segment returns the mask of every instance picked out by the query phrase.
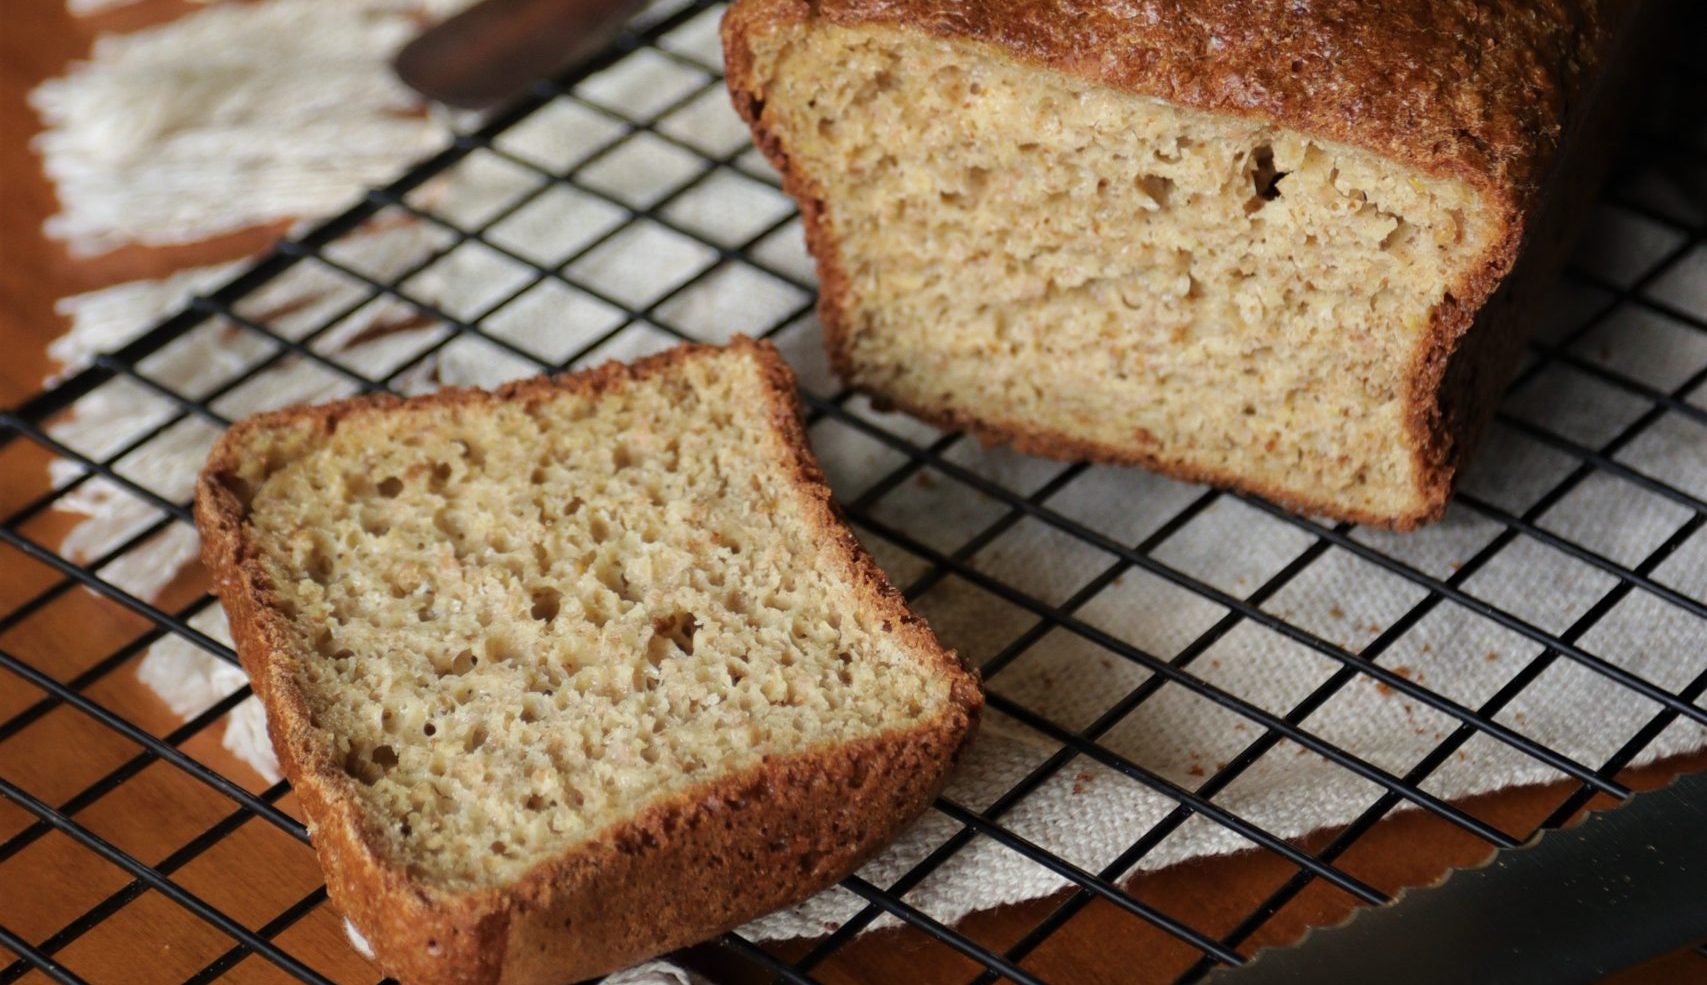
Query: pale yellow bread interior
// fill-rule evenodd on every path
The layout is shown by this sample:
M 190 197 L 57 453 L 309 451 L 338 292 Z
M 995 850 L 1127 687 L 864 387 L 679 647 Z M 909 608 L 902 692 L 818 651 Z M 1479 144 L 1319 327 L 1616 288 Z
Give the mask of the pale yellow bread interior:
M 1459 181 L 1419 175 L 1368 152 L 1246 118 L 1180 108 L 1024 63 L 991 46 L 880 26 L 850 28 L 810 21 L 757 29 L 747 39 L 764 121 L 793 170 L 825 205 L 825 234 L 844 281 L 836 349 L 853 383 L 910 409 L 1058 454 L 1136 460 L 1301 501 L 1341 504 L 1341 511 L 1399 518 L 1422 509 L 1411 386 L 1436 307 L 1485 257 L 1493 231 L 1475 191 Z
M 247 501 L 244 536 L 271 586 L 269 604 L 286 617 L 282 645 L 317 735 L 348 774 L 382 851 L 424 884 L 459 889 L 503 883 L 669 798 L 776 758 L 918 727 L 943 713 L 960 672 L 944 673 L 945 651 L 921 652 L 917 637 L 892 632 L 893 605 L 873 605 L 871 581 L 849 559 L 820 502 L 803 491 L 796 450 L 778 421 L 778 391 L 749 349 L 697 353 L 663 370 L 596 389 L 545 387 L 531 399 L 469 398 L 351 413 L 326 434 L 312 416 L 246 431 L 234 451 L 237 487 Z

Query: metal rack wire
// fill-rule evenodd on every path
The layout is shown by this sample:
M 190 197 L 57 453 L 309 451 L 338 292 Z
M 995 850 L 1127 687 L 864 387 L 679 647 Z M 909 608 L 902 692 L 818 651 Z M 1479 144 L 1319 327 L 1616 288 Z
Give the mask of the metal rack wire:
M 803 984 L 879 917 L 890 916 L 969 961 L 969 981 L 1043 982 L 1027 960 L 1097 902 L 1180 940 L 1194 956 L 1177 970 L 1182 983 L 1248 957 L 1250 941 L 1293 899 L 1319 885 L 1364 904 L 1388 899 L 1344 859 L 1395 807 L 1414 806 L 1486 846 L 1511 846 L 1527 839 L 1429 791 L 1428 779 L 1470 741 L 1498 741 L 1551 768 L 1571 788 L 1539 824 L 1565 822 L 1597 795 L 1628 797 L 1624 771 L 1668 727 L 1707 724 L 1707 668 L 1676 688 L 1637 676 L 1584 640 L 1624 601 L 1643 595 L 1678 618 L 1707 623 L 1707 596 L 1662 574 L 1662 565 L 1704 535 L 1707 493 L 1701 476 L 1650 475 L 1623 454 L 1655 427 L 1707 428 L 1707 360 L 1657 377 L 1597 356 L 1587 345 L 1610 320 L 1634 309 L 1680 332 L 1707 335 L 1707 309 L 1671 286 L 1707 275 L 1707 133 L 1639 132 L 1602 208 L 1650 233 L 1638 269 L 1575 266 L 1568 277 L 1593 304 L 1543 329 L 1513 393 L 1562 366 L 1640 405 L 1593 441 L 1508 407 L 1496 424 L 1508 437 L 1563 463 L 1522 503 L 1466 491 L 1455 504 L 1491 531 L 1452 571 L 1436 571 L 1358 529 L 1293 516 L 1254 498 L 1201 489 L 1132 542 L 1053 504 L 1089 468 L 1055 465 L 1035 488 L 1017 488 L 964 461 L 965 437 L 923 432 L 865 412 L 847 392 L 808 385 L 804 397 L 813 422 L 847 429 L 883 450 L 895 465 L 844 503 L 861 536 L 911 558 L 913 598 L 949 578 L 973 585 L 1030 618 L 980 669 L 993 684 L 1052 631 L 1073 634 L 1149 672 L 1091 723 L 1073 728 L 993 686 L 990 708 L 1053 742 L 1057 750 L 995 801 L 979 808 L 944 797 L 936 807 L 958 830 L 895 883 L 879 886 L 855 876 L 842 883 L 864 908 L 809 946 L 781 949 L 727 934 L 717 946 L 759 975 Z M 21 446 L 79 463 L 83 474 L 22 505 L 0 521 L 0 549 L 51 572 L 46 585 L 0 614 L 0 690 L 39 694 L 0 722 L 0 746 L 66 707 L 137 747 L 69 796 L 45 796 L 0 770 L 0 802 L 23 818 L 0 844 L 0 872 L 53 832 L 120 872 L 112 892 L 47 934 L 24 934 L 0 925 L 0 945 L 18 957 L 0 969 L 0 985 L 37 973 L 64 983 L 84 981 L 67 955 L 75 943 L 149 892 L 191 912 L 230 943 L 184 982 L 216 981 L 252 955 L 303 982 L 331 980 L 284 941 L 292 927 L 326 903 L 319 886 L 260 921 L 230 915 L 177 877 L 257 818 L 303 846 L 308 832 L 284 805 L 287 784 L 253 790 L 185 751 L 249 695 L 243 688 L 176 728 L 149 728 L 110 708 L 99 696 L 103 682 L 147 647 L 174 634 L 229 662 L 235 654 L 191 622 L 213 602 L 207 594 L 169 607 L 134 596 L 102 575 L 109 564 L 191 517 L 187 505 L 127 476 L 126 458 L 186 420 L 227 425 L 216 404 L 283 360 L 309 361 L 361 391 L 395 389 L 405 374 L 458 340 L 473 339 L 545 371 L 580 363 L 636 331 L 665 340 L 697 337 L 669 316 L 672 303 L 722 271 L 747 268 L 786 288 L 769 325 L 739 326 L 753 335 L 780 336 L 810 330 L 811 274 L 767 247 L 798 232 L 792 211 L 765 212 L 736 232 L 684 219 L 675 206 L 710 181 L 775 182 L 737 136 L 716 146 L 676 133 L 670 122 L 705 100 L 722 98 L 712 31 L 718 3 L 664 4 L 597 61 L 522 100 L 337 217 L 285 242 L 237 278 L 0 419 L 0 454 Z M 1226 827 L 1286 864 L 1289 875 L 1229 927 L 1209 930 L 1127 890 L 1120 878 L 1192 818 Z M 1079 761 L 1097 763 L 1171 799 L 1174 811 L 1096 871 L 1063 858 L 1003 823 L 1008 809 Z M 906 897 L 948 859 L 981 838 L 1035 861 L 1073 885 L 1025 934 L 997 944 L 931 919 Z M 1306 749 L 1377 786 L 1381 794 L 1351 823 L 1310 845 L 1277 836 L 1217 802 L 1218 795 L 1284 742 Z M 1533 738 L 1500 714 L 1555 664 L 1574 664 L 1652 702 L 1651 718 L 1601 762 L 1581 762 Z M 1538 652 L 1495 693 L 1468 704 L 1378 659 L 1440 607 L 1461 607 L 1533 644 Z M 1165 687 L 1181 687 L 1247 722 L 1255 739 L 1189 789 L 1101 739 Z M 1269 603 L 1315 564 L 1335 552 L 1356 558 L 1415 588 L 1417 600 L 1360 646 L 1342 645 L 1290 620 Z M 225 812 L 174 849 L 149 859 L 106 840 L 82 818 L 106 797 L 160 763 L 220 795 Z M 1452 722 L 1430 755 L 1399 773 L 1313 731 L 1309 717 L 1357 680 L 1372 681 Z M 1249 592 L 1231 591 L 1166 558 L 1161 548 L 1231 498 L 1299 537 L 1302 548 Z M 1268 710 L 1199 673 L 1194 662 L 1243 624 L 1256 625 L 1331 662 L 1335 670 L 1289 710 Z M 1607 576 L 1609 587 L 1565 626 L 1553 630 L 1477 594 L 1472 579 L 1516 545 L 1538 545 Z M 1080 610 L 1129 571 L 1143 572 L 1219 606 L 1224 615 L 1170 657 L 1159 656 L 1084 617 Z M 62 665 L 15 654 L 5 638 L 81 587 L 144 627 L 116 651 Z M 36 526 L 76 487 L 98 476 L 157 509 L 159 518 L 99 558 L 72 560 Z M 1100 550 L 1108 562 L 1069 596 L 1053 601 L 987 572 L 978 555 L 1024 522 Z M 379 299 L 397 300 L 447 330 L 390 373 L 371 379 L 315 345 L 347 315 Z M 566 355 L 549 359 L 489 328 L 498 315 L 543 282 L 564 285 L 621 315 Z M 1615 483 L 1627 503 L 1664 503 L 1669 528 L 1639 556 L 1617 556 L 1552 524 L 1550 513 L 1590 481 Z M 117 379 L 152 391 L 175 409 L 106 455 L 87 457 L 53 437 L 49 421 Z M 208 392 L 183 393 L 150 375 L 148 358 L 210 322 L 266 340 L 272 351 Z M 540 261 L 493 231 L 553 189 L 565 187 L 606 204 L 621 220 L 586 237 L 566 256 Z M 945 550 L 883 511 L 884 498 L 923 473 L 962 485 L 994 506 L 971 536 Z M 244 301 L 303 263 L 333 271 L 358 289 L 350 305 L 306 335 L 282 334 Z M 636 297 L 586 274 L 588 258 L 637 229 L 660 230 L 698 252 L 659 294 Z M 415 193 L 474 155 L 490 155 L 531 176 L 533 186 L 471 225 L 443 217 Z M 450 313 L 411 292 L 410 279 L 469 243 L 489 251 L 518 273 L 516 281 L 478 311 Z M 376 276 L 338 258 L 338 243 L 382 217 L 401 215 L 443 232 L 442 244 L 396 276 Z M 548 107 L 567 103 L 599 119 L 598 135 L 570 161 L 541 161 L 507 148 L 505 136 Z M 636 57 L 666 60 L 682 68 L 683 86 L 653 99 L 642 114 L 588 100 L 582 82 Z M 660 141 L 687 162 L 649 202 L 601 191 L 595 170 L 634 140 Z M 1683 177 L 1684 196 L 1654 194 L 1651 179 L 1663 170 Z M 1680 75 L 1678 98 L 1700 109 L 1705 80 Z

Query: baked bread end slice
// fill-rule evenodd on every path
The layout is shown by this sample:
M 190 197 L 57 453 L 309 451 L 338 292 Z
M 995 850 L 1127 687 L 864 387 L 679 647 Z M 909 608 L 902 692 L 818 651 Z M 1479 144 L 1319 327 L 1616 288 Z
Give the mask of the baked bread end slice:
M 198 485 L 196 509 L 207 561 L 285 772 L 300 798 L 332 899 L 371 944 L 383 969 L 408 983 L 560 983 L 597 975 L 710 936 L 830 885 L 883 845 L 931 801 L 970 734 L 982 703 L 976 679 L 910 610 L 842 524 L 804 434 L 790 372 L 771 346 L 742 339 L 724 349 L 688 345 L 635 364 L 513 384 L 494 393 L 457 389 L 408 400 L 376 396 L 267 414 L 235 425 L 215 448 Z
M 735 105 L 799 206 L 821 283 L 820 316 L 833 365 L 851 386 L 930 422 L 1048 457 L 1137 465 L 1254 493 L 1307 512 L 1404 529 L 1441 517 L 1457 474 L 1517 363 L 1536 308 L 1607 154 L 1624 86 L 1607 84 L 1615 39 L 1637 5 L 1618 0 L 1257 4 L 1202 0 L 1146 5 L 1100 0 L 1008 4 L 952 0 L 735 0 L 722 24 L 728 85 Z

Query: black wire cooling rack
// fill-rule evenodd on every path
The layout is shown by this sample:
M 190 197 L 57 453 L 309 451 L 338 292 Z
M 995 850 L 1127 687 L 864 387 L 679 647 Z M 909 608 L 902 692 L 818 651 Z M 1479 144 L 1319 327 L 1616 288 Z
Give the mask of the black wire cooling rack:
M 1707 468 L 1655 472 L 1629 453 L 1658 430 L 1677 431 L 1707 450 L 1707 348 L 1689 365 L 1622 360 L 1603 345 L 1608 329 L 1634 317 L 1680 337 L 1707 340 L 1707 77 L 1680 67 L 1650 120 L 1638 128 L 1597 212 L 1598 238 L 1617 225 L 1630 249 L 1586 251 L 1565 278 L 1570 304 L 1549 313 L 1495 428 L 1502 467 L 1532 469 L 1537 479 L 1517 498 L 1464 492 L 1452 508 L 1486 532 L 1452 567 L 1433 567 L 1404 554 L 1403 539 L 1290 515 L 1254 498 L 1193 488 L 1136 538 L 1055 504 L 1093 468 L 1053 464 L 1024 487 L 976 466 L 968 439 L 867 412 L 852 395 L 803 375 L 815 436 L 834 426 L 878 448 L 888 470 L 844 499 L 856 529 L 885 558 L 904 558 L 913 597 L 950 578 L 973 585 L 1026 617 L 1006 644 L 979 656 L 992 711 L 1046 738 L 1057 750 L 1004 794 L 979 808 L 945 798 L 935 806 L 956 831 L 892 885 L 844 881 L 863 909 L 813 942 L 783 948 L 725 934 L 718 961 L 762 978 L 811 983 L 865 928 L 886 915 L 915 928 L 917 945 L 959 952 L 963 981 L 1065 981 L 1028 959 L 1072 935 L 1073 918 L 1095 904 L 1177 940 L 1187 954 L 1167 976 L 1185 983 L 1247 957 L 1264 926 L 1302 893 L 1324 891 L 1367 905 L 1389 897 L 1357 873 L 1356 849 L 1395 808 L 1414 807 L 1486 848 L 1522 843 L 1533 829 L 1508 830 L 1430 792 L 1430 779 L 1470 742 L 1498 742 L 1548 767 L 1565 790 L 1537 827 L 1564 823 L 1595 797 L 1627 798 L 1627 769 L 1667 728 L 1707 725 L 1700 653 L 1678 651 L 1681 687 L 1639 677 L 1599 650 L 1595 628 L 1632 601 L 1691 631 L 1707 624 L 1707 580 L 1676 577 L 1665 565 L 1707 538 Z M 107 566 L 192 517 L 186 503 L 131 478 L 128 459 L 186 420 L 225 426 L 218 402 L 271 368 L 298 360 L 317 365 L 355 390 L 390 389 L 457 341 L 475 339 L 543 371 L 579 364 L 637 332 L 657 341 L 705 337 L 674 314 L 677 303 L 714 279 L 755 275 L 775 287 L 770 323 L 727 326 L 760 336 L 810 338 L 813 282 L 798 257 L 799 222 L 739 130 L 689 131 L 678 121 L 724 99 L 714 33 L 721 5 L 703 1 L 657 5 L 603 57 L 528 96 L 337 217 L 287 241 L 233 280 L 0 419 L 0 461 L 16 469 L 58 456 L 82 470 L 0 521 L 0 553 L 48 572 L 43 582 L 0 614 L 1 746 L 68 714 L 131 743 L 72 788 L 8 767 L 0 772 L 0 892 L 38 844 L 56 836 L 85 860 L 64 868 L 64 886 L 87 880 L 96 902 L 26 930 L 0 926 L 0 945 L 18 957 L 0 970 L 0 985 L 29 977 L 79 983 L 77 945 L 154 898 L 193 914 L 220 943 L 186 982 L 208 982 L 255 966 L 306 982 L 328 982 L 317 956 L 293 947 L 292 927 L 326 907 L 318 885 L 261 919 L 216 906 L 205 874 L 236 883 L 253 878 L 222 852 L 261 819 L 306 854 L 307 832 L 287 808 L 287 784 L 264 787 L 219 773 L 190 750 L 249 694 L 244 687 L 187 722 L 167 727 L 116 711 L 103 689 L 144 648 L 175 635 L 228 662 L 235 654 L 191 622 L 212 599 L 155 605 L 106 578 Z M 1169 798 L 1174 810 L 1096 871 L 1063 858 L 1006 825 L 1007 811 L 1046 782 L 1093 762 Z M 1121 878 L 1187 822 L 1225 826 L 1285 869 L 1232 923 L 1207 928 L 1131 891 Z M 1060 875 L 1071 890 L 1042 904 L 1029 930 L 997 941 L 930 919 L 907 896 L 952 855 L 985 839 Z M 1352 823 L 1312 839 L 1282 838 L 1219 804 L 1217 797 L 1280 744 L 1297 745 L 1376 786 L 1380 793 Z M 1652 714 L 1599 762 L 1581 762 L 1528 735 L 1503 713 L 1555 665 L 1572 665 L 1645 699 Z M 1164 687 L 1183 688 L 1237 717 L 1251 742 L 1188 788 L 1102 740 Z M 1461 608 L 1529 643 L 1532 655 L 1496 692 L 1465 702 L 1446 681 L 1421 681 L 1379 659 L 1440 608 Z M 1081 637 L 1148 674 L 1089 724 L 1069 725 L 1003 691 L 1003 673 L 1054 632 Z M 1409 587 L 1408 606 L 1355 645 L 1332 642 L 1271 603 L 1328 556 L 1350 556 Z M 1384 768 L 1313 730 L 1308 718 L 1354 682 L 1389 690 L 1449 723 L 1430 754 L 1404 769 Z M 1195 662 L 1221 640 L 1253 624 L 1331 662 L 1332 673 L 1289 709 L 1268 710 L 1213 682 Z M 1163 656 L 1098 626 L 1079 610 L 1128 572 L 1140 572 L 1216 605 L 1222 614 L 1196 638 Z M 169 850 L 132 851 L 99 834 L 104 799 L 162 772 L 215 792 L 224 804 Z M 1289 559 L 1248 589 L 1217 584 L 1169 556 L 1165 545 L 1189 528 L 1215 542 L 1218 510 L 1232 502 L 1297 542 Z M 1477 593 L 1476 573 L 1533 547 L 1550 559 L 1599 572 L 1603 587 L 1567 620 L 1547 626 Z M 390 374 L 370 379 L 315 343 L 355 309 L 386 299 L 446 329 Z M 72 560 L 45 531 L 61 499 L 98 477 L 154 508 L 158 518 L 100 557 Z M 1064 598 L 988 574 L 980 554 L 1024 523 L 1097 551 L 1107 562 Z M 89 457 L 53 437 L 51 423 L 89 395 L 120 380 L 167 401 L 170 412 L 109 453 Z M 570 352 L 547 357 L 493 329 L 507 308 L 544 283 L 601 302 L 613 317 Z M 152 375 L 149 358 L 207 325 L 264 340 L 269 352 L 209 390 L 183 393 Z M 54 644 L 25 655 L 10 641 L 35 618 L 76 595 L 129 614 L 135 629 L 123 647 L 59 660 Z M 329 269 L 358 289 L 351 305 L 307 334 L 283 334 L 244 302 L 303 264 Z M 601 203 L 615 220 L 580 237 L 569 255 L 542 259 L 501 230 L 536 200 L 565 189 Z M 921 477 L 962 486 L 987 508 L 969 536 L 947 546 L 884 510 L 884 498 Z M 422 188 L 479 155 L 502 160 L 531 181 L 504 206 L 471 222 L 440 215 Z M 515 277 L 478 311 L 448 311 L 413 292 L 412 278 L 461 248 L 482 248 Z M 444 233 L 440 243 L 406 271 L 377 277 L 339 259 L 342 240 L 398 215 Z M 1525 395 L 1552 373 L 1616 395 L 1626 413 L 1582 427 L 1529 413 Z M 656 289 L 637 291 L 600 280 L 600 251 L 638 235 L 661 237 L 682 260 L 644 272 Z M 518 152 L 510 138 L 538 114 L 569 108 L 591 120 L 585 143 L 561 161 Z M 674 160 L 644 200 L 602 189 L 598 172 L 622 167 L 636 142 L 648 142 Z M 658 63 L 673 81 L 612 106 L 588 88 L 639 59 Z M 679 206 L 721 182 L 764 189 L 758 204 L 711 221 Z M 1611 550 L 1597 533 L 1637 521 L 1662 524 L 1640 551 Z M 1594 525 L 1553 522 L 1589 486 L 1611 490 Z M 1236 553 L 1252 545 L 1226 540 L 1215 548 Z

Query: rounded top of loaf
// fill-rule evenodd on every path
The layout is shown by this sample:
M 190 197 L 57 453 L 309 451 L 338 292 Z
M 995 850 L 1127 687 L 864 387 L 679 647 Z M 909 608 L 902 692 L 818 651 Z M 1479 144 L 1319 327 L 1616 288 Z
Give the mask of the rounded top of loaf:
M 752 28 L 816 18 L 843 26 L 886 24 L 915 28 L 940 37 L 988 42 L 1058 71 L 1199 109 L 1261 117 L 1315 135 L 1363 147 L 1431 174 L 1461 178 L 1509 208 L 1523 209 L 1536 190 L 1581 90 L 1604 57 L 1620 20 L 1635 5 L 1629 0 L 1407 0 L 1376 3 L 1354 0 L 823 0 L 745 0 L 729 16 Z

